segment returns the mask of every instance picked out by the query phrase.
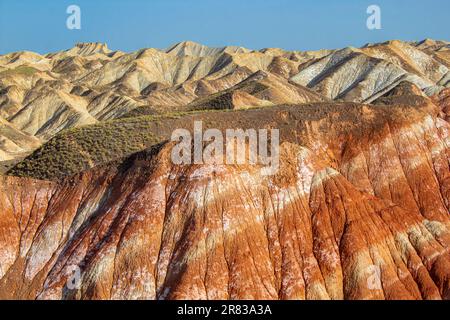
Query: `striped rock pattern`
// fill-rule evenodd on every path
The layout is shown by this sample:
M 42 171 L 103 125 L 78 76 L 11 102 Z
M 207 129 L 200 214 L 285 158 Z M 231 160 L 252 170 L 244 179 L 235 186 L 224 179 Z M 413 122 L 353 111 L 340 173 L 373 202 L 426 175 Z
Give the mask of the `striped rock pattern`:
M 446 121 L 430 112 L 416 110 L 406 115 L 396 117 L 397 108 L 386 111 L 395 114 L 381 120 L 374 117 L 372 107 L 363 106 L 368 121 L 378 121 L 377 126 L 366 126 L 362 135 L 356 135 L 350 128 L 359 124 L 343 124 L 350 129 L 337 132 L 330 127 L 312 138 L 313 144 L 300 144 L 284 141 L 281 146 L 279 171 L 274 176 L 262 176 L 259 167 L 247 164 L 236 166 L 214 164 L 176 166 L 170 160 L 172 144 L 168 143 L 134 155 L 120 163 L 100 166 L 58 182 L 49 182 L 17 177 L 0 177 L 0 298 L 43 299 L 450 299 L 450 169 L 450 126 Z M 322 127 L 311 119 L 308 128 Z

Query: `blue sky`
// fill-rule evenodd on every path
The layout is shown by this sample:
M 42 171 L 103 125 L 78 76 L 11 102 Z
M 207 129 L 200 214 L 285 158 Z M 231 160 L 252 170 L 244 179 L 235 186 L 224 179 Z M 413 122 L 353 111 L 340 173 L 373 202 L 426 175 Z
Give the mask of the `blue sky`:
M 77 42 L 106 42 L 111 49 L 130 51 L 145 47 L 165 48 L 177 42 L 188 40 L 196 41 L 210 46 L 239 45 L 254 49 L 269 47 L 279 47 L 292 50 L 311 50 L 325 48 L 336 48 L 348 46 L 360 46 L 368 42 L 379 42 L 391 39 L 416 40 L 427 38 L 450 40 L 450 25 L 448 15 L 450 11 L 450 0 L 444 0 L 241 0 L 93 0 L 0 0 L 0 54 L 22 50 L 28 50 L 44 53 L 70 48 Z M 381 7 L 382 29 L 370 31 L 366 28 L 367 8 L 372 3 Z M 66 7 L 76 3 L 81 9 L 81 30 L 70 30 L 66 28 Z

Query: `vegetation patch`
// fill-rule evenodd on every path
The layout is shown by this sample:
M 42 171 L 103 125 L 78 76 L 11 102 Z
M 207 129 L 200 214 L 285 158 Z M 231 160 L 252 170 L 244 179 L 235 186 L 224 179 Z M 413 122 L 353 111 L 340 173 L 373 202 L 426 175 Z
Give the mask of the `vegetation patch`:
M 0 76 L 18 75 L 31 76 L 37 72 L 40 71 L 30 66 L 26 66 L 22 65 L 12 69 L 5 70 L 0 72 Z
M 39 179 L 52 180 L 74 174 L 99 164 L 129 155 L 152 145 L 160 141 L 154 133 L 155 129 L 152 125 L 156 120 L 152 117 L 138 117 L 104 122 L 99 124 L 70 129 L 62 132 L 54 137 L 28 157 L 10 170 L 7 174 L 26 177 L 31 176 Z

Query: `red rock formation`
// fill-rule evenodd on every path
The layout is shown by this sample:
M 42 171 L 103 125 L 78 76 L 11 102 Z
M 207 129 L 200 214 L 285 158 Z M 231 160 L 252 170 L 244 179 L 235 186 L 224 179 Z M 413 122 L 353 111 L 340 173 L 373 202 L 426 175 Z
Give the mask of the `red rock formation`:
M 171 144 L 133 156 L 120 165 L 99 167 L 58 183 L 52 183 L 12 177 L 0 177 L 0 298 L 75 299 L 450 299 L 450 217 L 449 124 L 428 111 L 412 110 L 407 114 L 394 107 L 384 110 L 390 115 L 381 119 L 375 115 L 375 107 L 362 106 L 365 121 L 374 123 L 357 135 L 358 124 L 349 122 L 337 111 L 326 121 L 311 121 L 304 124 L 312 140 L 303 146 L 288 142 L 282 144 L 279 172 L 273 176 L 262 176 L 256 166 L 199 165 L 175 166 L 170 160 Z
M 443 89 L 440 93 L 436 95 L 432 98 L 435 103 L 440 106 L 443 114 L 443 118 L 447 121 L 450 121 L 450 88 L 445 88 L 447 89 Z

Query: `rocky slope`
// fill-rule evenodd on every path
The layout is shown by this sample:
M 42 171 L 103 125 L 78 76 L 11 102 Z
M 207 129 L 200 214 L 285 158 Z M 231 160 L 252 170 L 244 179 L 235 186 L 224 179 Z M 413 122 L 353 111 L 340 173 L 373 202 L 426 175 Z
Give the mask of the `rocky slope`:
M 308 110 L 289 106 L 272 108 L 263 116 L 281 127 L 280 171 L 274 176 L 262 176 L 259 168 L 252 165 L 173 165 L 170 159 L 171 143 L 162 144 L 118 162 L 107 164 L 57 182 L 51 182 L 4 176 L 0 181 L 0 249 L 0 296 L 4 298 L 73 299 L 450 299 L 450 218 L 449 124 L 438 116 L 439 110 L 432 104 L 417 106 L 376 106 L 352 104 L 312 105 Z
M 26 134 L 16 128 L 10 123 L 4 119 L 0 117 L 0 155 L 1 159 L 6 160 L 11 160 L 21 156 L 22 155 L 26 155 L 28 151 L 36 148 L 40 146 L 40 140 L 35 137 L 31 135 Z
M 131 53 L 115 52 L 100 43 L 80 44 L 69 50 L 46 55 L 23 52 L 0 56 L 0 158 L 8 161 L 8 175 L 0 175 L 0 298 L 11 299 L 450 299 L 450 151 L 448 42 L 428 40 L 413 43 L 395 41 L 356 48 L 310 52 L 290 52 L 272 48 L 254 51 L 238 47 L 211 48 L 190 42 L 181 43 L 166 50 L 146 49 Z M 228 129 L 280 129 L 280 166 L 274 175 L 263 175 L 258 164 L 225 165 L 220 163 L 175 165 L 170 157 L 175 142 L 169 142 L 173 130 L 183 128 L 192 131 L 194 121 L 202 121 L 203 129 L 214 128 L 223 133 Z
M 416 43 L 395 41 L 379 44 L 368 45 L 360 49 L 350 48 L 309 52 L 289 51 L 272 48 L 257 51 L 238 47 L 211 48 L 192 42 L 179 43 L 166 50 L 144 49 L 129 53 L 109 50 L 105 44 L 95 43 L 81 43 L 69 50 L 43 55 L 27 51 L 12 53 L 0 56 L 0 116 L 26 135 L 31 135 L 44 142 L 62 130 L 106 120 L 116 119 L 142 107 L 149 113 L 166 113 L 174 110 L 207 109 L 235 109 L 276 105 L 282 103 L 294 104 L 335 100 L 370 103 L 405 81 L 413 83 L 430 97 L 449 85 L 449 42 L 428 40 Z M 28 153 L 36 149 L 34 144 L 24 150 Z M 0 161 L 9 160 L 6 156 L 0 154 Z M 248 90 L 248 82 L 255 82 Z

